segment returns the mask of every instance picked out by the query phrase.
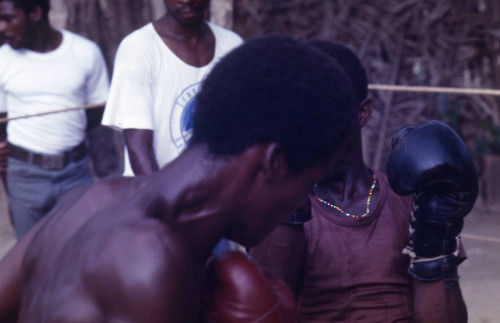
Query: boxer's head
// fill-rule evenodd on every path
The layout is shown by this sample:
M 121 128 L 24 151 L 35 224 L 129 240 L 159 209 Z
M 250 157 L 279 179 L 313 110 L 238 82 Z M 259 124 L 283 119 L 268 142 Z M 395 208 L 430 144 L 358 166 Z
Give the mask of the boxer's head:
M 333 60 L 323 53 L 303 43 L 284 36 L 268 36 L 245 43 L 230 53 L 216 65 L 203 84 L 194 115 L 193 134 L 190 145 L 205 143 L 214 157 L 244 155 L 251 151 L 260 151 L 264 160 L 262 169 L 268 171 L 262 177 L 258 191 L 249 186 L 246 201 L 246 209 L 241 213 L 249 213 L 252 218 L 235 223 L 238 233 L 231 238 L 240 238 L 249 241 L 256 237 L 260 238 L 282 220 L 290 216 L 294 209 L 304 202 L 313 183 L 321 177 L 327 162 L 343 139 L 351 119 L 355 118 L 355 101 L 353 87 L 348 76 Z M 257 180 L 260 175 L 259 170 L 255 170 Z M 255 229 L 247 232 L 247 228 Z
M 33 31 L 39 21 L 48 21 L 48 14 L 50 7 L 50 0 L 0 0 L 0 44 L 8 43 L 12 48 L 17 49 L 25 47 L 34 33 Z
M 367 99 L 368 93 L 368 84 L 366 71 L 356 54 L 344 45 L 327 41 L 317 40 L 313 40 L 308 42 L 309 45 L 322 51 L 335 59 L 338 63 L 347 73 L 352 80 L 354 85 L 358 102 L 360 103 Z
M 329 182 L 344 178 L 351 168 L 356 166 L 355 159 L 362 158 L 361 143 L 361 133 L 360 128 L 366 125 L 372 114 L 372 109 L 373 103 L 371 99 L 367 98 L 368 94 L 368 84 L 366 71 L 356 54 L 345 46 L 340 44 L 327 41 L 313 40 L 308 42 L 309 45 L 320 50 L 337 61 L 342 68 L 344 69 L 351 79 L 356 93 L 357 104 L 356 109 L 357 115 L 357 119 L 350 127 L 346 139 L 341 145 L 337 158 L 333 159 L 325 175 L 324 182 Z

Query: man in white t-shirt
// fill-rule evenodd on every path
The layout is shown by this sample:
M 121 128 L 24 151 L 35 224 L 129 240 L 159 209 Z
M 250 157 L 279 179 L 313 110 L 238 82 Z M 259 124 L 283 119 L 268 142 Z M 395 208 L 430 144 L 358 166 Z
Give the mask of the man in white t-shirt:
M 164 0 L 167 10 L 163 17 L 133 32 L 122 41 L 117 52 L 109 97 L 103 117 L 103 124 L 122 129 L 129 157 L 125 159 L 125 175 L 146 174 L 154 172 L 176 157 L 184 148 L 191 135 L 192 122 L 191 117 L 200 83 L 218 60 L 230 50 L 242 43 L 242 39 L 236 34 L 205 21 L 204 16 L 211 1 L 207 0 L 182 1 L 178 0 Z
M 95 43 L 68 31 L 58 31 L 51 26 L 48 18 L 49 0 L 32 1 L 26 0 L 0 0 L 0 42 L 5 44 L 0 48 L 0 112 L 10 118 L 90 104 L 104 103 L 107 98 L 109 81 L 103 56 Z M 88 184 L 92 182 L 85 142 L 85 133 L 99 122 L 87 122 L 87 113 L 82 110 L 72 111 L 9 121 L 5 134 L 0 138 L 3 156 L 8 149 L 7 182 L 10 207 L 17 235 L 21 236 L 42 216 L 51 209 L 60 195 L 76 186 Z M 0 164 L 5 166 L 5 158 Z

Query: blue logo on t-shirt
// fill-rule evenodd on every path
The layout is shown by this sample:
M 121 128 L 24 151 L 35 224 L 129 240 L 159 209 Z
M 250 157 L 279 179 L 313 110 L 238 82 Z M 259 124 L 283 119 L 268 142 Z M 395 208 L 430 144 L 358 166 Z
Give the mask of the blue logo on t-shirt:
M 180 119 L 181 127 L 181 133 L 182 137 L 186 143 L 187 144 L 191 138 L 193 126 L 193 118 L 197 100 L 196 96 L 195 96 L 187 103 L 182 113 L 181 120 Z
M 200 89 L 200 83 L 196 83 L 187 87 L 178 97 L 174 104 L 170 120 L 170 129 L 171 139 L 179 152 L 183 150 L 187 145 L 192 135 L 193 121 L 193 116 L 196 105 L 196 96 Z

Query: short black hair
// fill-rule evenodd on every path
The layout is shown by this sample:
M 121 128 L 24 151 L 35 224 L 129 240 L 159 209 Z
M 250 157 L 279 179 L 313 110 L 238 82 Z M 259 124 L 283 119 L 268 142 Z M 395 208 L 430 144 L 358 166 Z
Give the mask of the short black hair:
M 269 35 L 252 40 L 233 50 L 220 61 L 208 75 L 197 98 L 197 105 L 194 113 L 193 134 L 190 144 L 207 143 L 212 154 L 238 154 L 254 144 L 266 142 L 276 142 L 283 145 L 286 150 L 290 168 L 294 171 L 299 171 L 310 165 L 326 159 L 332 155 L 343 138 L 352 119 L 356 118 L 355 111 L 356 102 L 352 85 L 349 77 L 343 69 L 329 56 L 305 43 L 286 36 Z
M 25 13 L 29 13 L 33 11 L 35 7 L 40 7 L 42 10 L 44 17 L 48 17 L 48 15 L 50 8 L 50 0 L 0 0 L 0 2 L 3 2 L 8 1 L 13 3 L 15 7 L 22 9 Z
M 344 45 L 327 41 L 319 40 L 311 40 L 308 44 L 324 52 L 335 59 L 346 71 L 351 78 L 356 88 L 357 96 L 359 103 L 366 99 L 368 94 L 368 84 L 366 71 L 356 54 Z

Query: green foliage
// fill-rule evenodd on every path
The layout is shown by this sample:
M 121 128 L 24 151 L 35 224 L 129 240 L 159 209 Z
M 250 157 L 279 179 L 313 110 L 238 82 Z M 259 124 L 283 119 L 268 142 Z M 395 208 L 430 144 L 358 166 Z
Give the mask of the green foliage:
M 496 125 L 490 120 L 478 120 L 478 124 L 482 130 L 483 130 L 484 134 L 480 136 L 475 138 L 474 142 L 475 146 L 474 152 L 476 155 L 491 154 L 500 154 L 500 126 Z
M 439 94 L 437 100 L 438 110 L 441 116 L 442 121 L 446 123 L 455 130 L 458 134 L 462 136 L 461 122 L 463 114 L 462 112 L 464 104 L 463 100 L 451 100 L 448 94 L 443 93 Z

